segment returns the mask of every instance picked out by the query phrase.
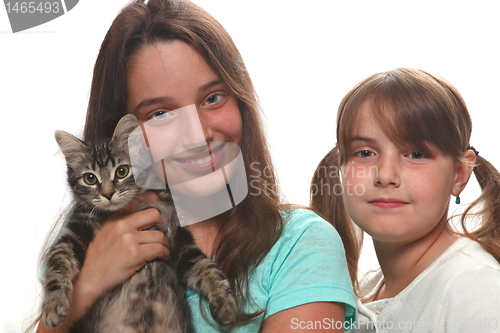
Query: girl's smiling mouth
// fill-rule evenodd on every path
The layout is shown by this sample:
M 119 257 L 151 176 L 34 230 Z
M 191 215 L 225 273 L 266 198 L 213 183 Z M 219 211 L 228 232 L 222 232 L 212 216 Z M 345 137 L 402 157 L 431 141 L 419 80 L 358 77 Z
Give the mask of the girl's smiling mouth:
M 177 154 L 173 156 L 172 160 L 176 162 L 188 170 L 198 173 L 202 173 L 213 172 L 219 165 L 224 155 L 225 147 L 226 143 L 212 143 L 212 149 L 206 148 L 202 152 L 196 153 L 188 151 Z

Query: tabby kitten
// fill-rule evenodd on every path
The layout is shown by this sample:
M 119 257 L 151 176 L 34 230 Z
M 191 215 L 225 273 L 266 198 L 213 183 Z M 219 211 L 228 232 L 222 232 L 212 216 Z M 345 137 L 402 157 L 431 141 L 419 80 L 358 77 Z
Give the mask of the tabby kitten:
M 162 204 L 146 203 L 137 210 L 154 207 L 160 211 L 163 224 L 154 227 L 165 234 L 169 242 L 170 258 L 169 262 L 158 260 L 151 261 L 121 286 L 112 290 L 98 300 L 82 319 L 76 322 L 70 332 L 138 332 L 150 333 L 155 332 L 192 332 L 189 307 L 185 298 L 185 286 L 195 289 L 209 301 L 212 314 L 220 324 L 228 326 L 234 324 L 240 314 L 229 283 L 217 266 L 195 245 L 193 237 L 187 229 L 181 227 L 169 191 L 158 191 Z M 46 327 L 54 327 L 63 322 L 69 312 L 72 293 L 72 281 L 78 273 L 85 259 L 87 247 L 103 223 L 110 214 L 125 207 L 144 191 L 134 182 L 127 143 L 129 135 L 139 124 L 134 116 L 127 115 L 120 120 L 110 141 L 94 145 L 82 141 L 63 131 L 56 131 L 55 137 L 66 159 L 69 185 L 73 193 L 75 204 L 68 221 L 57 240 L 47 251 L 44 283 L 44 296 L 41 320 Z

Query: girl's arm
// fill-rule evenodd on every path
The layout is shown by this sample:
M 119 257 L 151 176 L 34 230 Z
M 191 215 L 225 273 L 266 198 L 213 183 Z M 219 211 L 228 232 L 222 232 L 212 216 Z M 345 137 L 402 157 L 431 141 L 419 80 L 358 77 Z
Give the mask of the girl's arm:
M 302 305 L 285 310 L 272 315 L 264 321 L 262 333 L 269 333 L 278 332 L 282 333 L 295 332 L 344 332 L 344 325 L 345 305 L 342 303 L 317 302 Z
M 40 321 L 37 332 L 52 332 L 56 333 L 68 332 L 73 322 L 81 318 L 98 298 L 113 288 L 123 283 L 138 271 L 148 261 L 158 258 L 168 260 L 169 256 L 166 239 L 162 232 L 155 230 L 142 230 L 160 222 L 160 213 L 155 209 L 149 209 L 126 215 L 136 210 L 137 202 L 125 209 L 123 215 L 113 215 L 105 223 L 89 246 L 84 263 L 79 274 L 73 283 L 73 288 L 71 310 L 67 317 L 65 322 L 52 329 L 45 328 Z M 140 201 L 158 201 L 156 195 L 152 193 L 141 195 Z

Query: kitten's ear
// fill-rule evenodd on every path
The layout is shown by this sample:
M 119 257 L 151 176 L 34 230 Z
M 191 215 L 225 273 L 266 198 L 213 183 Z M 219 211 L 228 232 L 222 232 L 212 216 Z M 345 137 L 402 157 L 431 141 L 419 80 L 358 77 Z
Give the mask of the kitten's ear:
M 112 142 L 113 142 L 119 146 L 124 147 L 128 145 L 129 136 L 134 130 L 140 126 L 140 125 L 135 116 L 131 114 L 128 114 L 121 118 L 116 127 L 112 138 Z
M 72 161 L 75 157 L 81 154 L 81 153 L 86 147 L 83 141 L 80 140 L 74 136 L 66 132 L 57 130 L 55 133 L 55 138 L 68 163 Z

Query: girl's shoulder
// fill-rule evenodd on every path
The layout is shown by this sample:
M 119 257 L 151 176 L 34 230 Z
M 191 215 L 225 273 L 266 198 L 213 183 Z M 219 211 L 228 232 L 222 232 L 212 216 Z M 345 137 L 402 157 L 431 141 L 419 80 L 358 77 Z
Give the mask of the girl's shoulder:
M 253 281 L 258 281 L 259 286 L 255 288 L 268 291 L 267 316 L 284 309 L 312 302 L 340 302 L 346 304 L 346 319 L 348 320 L 354 316 L 355 310 L 355 297 L 348 271 L 344 248 L 340 238 L 333 226 L 311 210 L 306 209 L 294 208 L 282 212 L 283 220 L 285 224 L 281 236 L 255 270 Z
M 295 208 L 291 209 L 283 210 L 281 212 L 284 224 L 284 227 L 278 243 L 292 243 L 301 240 L 315 246 L 323 241 L 329 243 L 328 247 L 333 246 L 337 248 L 339 246 L 343 248 L 342 240 L 333 225 L 309 209 L 303 208 Z
M 452 326 L 460 322 L 460 318 L 473 318 L 485 320 L 499 319 L 500 307 L 500 266 L 497 261 L 476 242 L 462 236 L 456 241 L 402 291 L 391 300 L 380 314 L 379 320 L 396 321 L 401 319 L 417 322 L 436 322 L 442 325 L 442 331 L 446 327 L 453 331 Z M 365 300 L 370 299 L 383 283 L 383 273 L 379 270 L 368 273 L 361 283 L 362 294 Z M 366 316 L 370 313 L 360 305 L 360 309 Z
M 307 209 L 296 208 L 282 212 L 284 227 L 280 237 L 271 249 L 265 258 L 263 262 L 274 266 L 283 264 L 283 262 L 294 262 L 294 265 L 298 265 L 298 261 L 319 267 L 327 266 L 331 270 L 340 269 L 347 271 L 347 267 L 344 247 L 341 239 L 338 233 L 332 225 L 311 210 Z
M 448 268 L 453 278 L 453 283 L 450 287 L 450 291 L 460 292 L 467 292 L 467 289 L 472 290 L 479 295 L 481 289 L 486 294 L 491 294 L 490 288 L 494 288 L 496 296 L 500 298 L 500 265 L 491 254 L 490 254 L 478 243 L 466 237 L 462 237 L 454 243 L 454 247 L 448 256 L 447 260 L 443 260 L 443 265 Z
M 500 300 L 500 264 L 478 243 L 466 237 L 461 237 L 456 241 L 402 291 L 395 298 L 401 300 L 405 298 L 411 298 L 415 294 L 427 294 L 440 295 L 442 302 L 447 297 L 453 297 L 457 294 L 475 294 L 476 298 L 480 293 L 488 293 L 488 286 L 495 286 L 495 291 Z M 368 300 L 380 287 L 384 280 L 382 271 L 379 269 L 367 273 L 359 277 L 361 293 Z
M 466 237 L 461 237 L 446 250 L 436 261 L 437 261 L 436 265 L 444 265 L 454 269 L 450 270 L 456 274 L 462 274 L 470 270 L 482 270 L 500 278 L 500 265 L 491 254 L 490 254 L 478 243 Z
M 307 208 L 298 207 L 296 208 L 290 208 L 281 210 L 281 215 L 283 219 L 285 226 L 284 230 L 291 229 L 303 229 L 316 228 L 328 230 L 335 230 L 333 226 L 327 221 L 318 215 L 313 211 Z
M 475 284 L 481 281 L 498 284 L 500 292 L 500 264 L 486 251 L 476 242 L 465 237 L 462 237 L 457 240 L 444 252 L 401 293 L 403 294 L 414 289 L 418 289 L 428 285 L 439 288 L 443 293 L 453 293 L 455 288 L 465 283 L 471 285 Z
M 472 309 L 484 309 L 478 303 L 484 304 L 489 309 L 493 303 L 500 313 L 500 277 L 500 264 L 476 242 L 465 237 L 461 237 L 454 243 L 399 295 L 409 296 L 415 293 L 420 294 L 428 294 L 439 300 L 439 304 L 444 304 L 453 308 L 459 304 L 464 305 L 470 304 Z
M 470 318 L 489 320 L 496 318 L 500 325 L 500 301 L 500 264 L 478 243 L 465 237 L 461 237 L 457 242 L 453 250 L 450 254 L 448 260 L 444 261 L 441 272 L 448 270 L 448 276 L 443 275 L 440 281 L 443 286 L 448 286 L 446 298 L 443 301 L 443 313 L 450 315 L 460 306 L 463 310 L 463 314 Z M 447 276 L 450 280 L 447 282 L 444 280 Z

